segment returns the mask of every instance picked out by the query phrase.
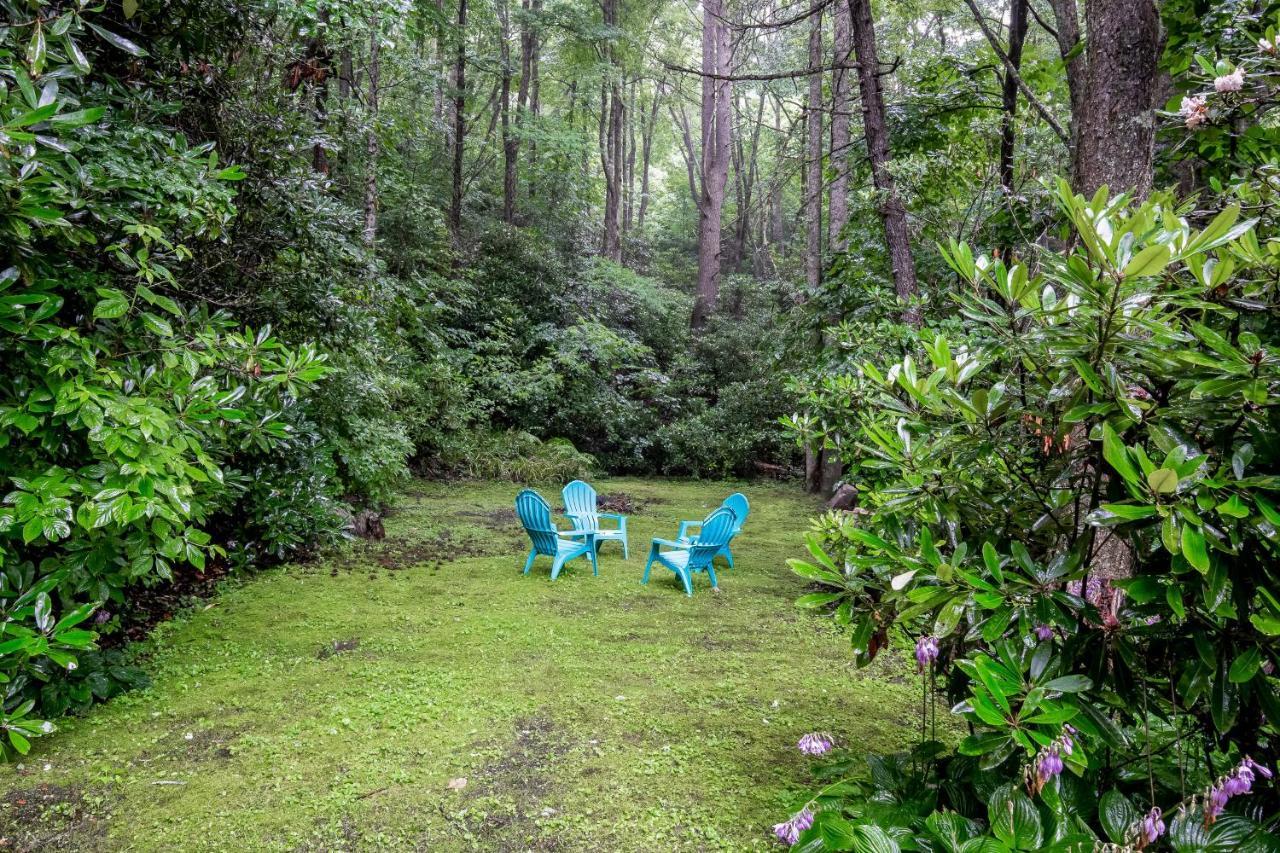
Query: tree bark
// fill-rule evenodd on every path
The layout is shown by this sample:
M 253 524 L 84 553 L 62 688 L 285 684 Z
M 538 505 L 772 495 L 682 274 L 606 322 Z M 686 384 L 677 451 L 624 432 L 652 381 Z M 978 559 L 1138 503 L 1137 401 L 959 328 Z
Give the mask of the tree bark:
M 1070 122 L 1069 145 L 1071 156 L 1070 171 L 1074 187 L 1079 172 L 1078 161 L 1080 128 L 1081 118 L 1085 112 L 1086 60 L 1084 52 L 1077 49 L 1080 41 L 1079 15 L 1076 0 L 1050 0 L 1055 20 L 1055 35 L 1061 56 L 1065 62 L 1072 117 Z
M 378 196 L 377 168 L 380 151 L 380 142 L 378 134 L 380 59 L 380 41 L 377 16 L 370 19 L 370 50 L 367 74 L 367 112 L 368 128 L 366 134 L 366 164 L 365 169 L 363 242 L 370 247 L 375 246 L 377 235 Z
M 851 25 L 848 6 L 837 2 L 833 9 L 834 25 L 834 46 L 832 90 L 833 101 L 831 115 L 830 140 L 830 162 L 833 175 L 829 199 L 829 242 L 832 253 L 844 253 L 847 243 L 842 235 L 849 221 L 848 195 L 849 173 L 850 123 L 852 105 L 850 72 L 842 66 L 848 65 L 852 47 Z
M 823 129 L 822 75 L 809 76 L 806 112 L 806 152 L 803 203 L 806 228 L 806 249 L 805 260 L 806 282 L 811 294 L 816 293 L 821 283 L 822 265 Z M 808 59 L 810 68 L 820 67 L 822 61 L 822 9 L 815 1 L 816 12 L 812 15 L 808 46 Z
M 497 9 L 500 30 L 499 35 L 500 92 L 499 99 L 504 168 L 502 221 L 509 225 L 514 224 L 517 188 L 518 143 L 516 134 L 512 132 L 510 113 L 511 79 L 509 0 L 500 0 Z M 522 80 L 520 88 L 525 88 Z
M 699 235 L 697 288 L 691 324 L 695 328 L 701 327 L 713 311 L 718 297 L 721 261 L 721 237 L 722 211 L 730 158 L 732 90 L 728 77 L 731 71 L 731 45 L 723 0 L 703 0 L 703 72 L 719 77 L 702 76 L 702 194 L 699 209 Z
M 1011 68 L 1006 69 L 1002 82 L 1002 119 L 999 170 L 1001 185 L 1007 200 L 1012 196 L 1014 176 L 1014 158 L 1016 142 L 1016 117 L 1018 101 L 1018 86 L 1015 74 L 1020 70 L 1028 20 L 1028 0 L 1011 0 L 1010 7 L 1009 41 L 1007 55 Z
M 647 121 L 642 128 L 641 175 L 641 185 L 639 206 L 637 216 L 637 229 L 643 230 L 647 211 L 650 200 L 649 180 L 652 145 L 656 125 L 656 121 L 663 93 L 664 81 L 660 79 L 655 85 L 649 110 Z
M 858 73 L 862 104 L 864 131 L 874 185 L 880 196 L 879 210 L 883 223 L 897 297 L 904 303 L 903 322 L 919 327 L 923 318 L 919 308 L 910 302 L 918 295 L 918 286 L 905 207 L 888 166 L 890 159 L 890 145 L 879 72 L 879 65 L 870 0 L 848 0 L 854 49 L 858 62 Z
M 1131 191 L 1139 198 L 1145 198 L 1152 189 L 1155 127 L 1153 103 L 1158 80 L 1158 64 L 1161 37 L 1159 13 L 1154 0 L 1086 0 L 1086 85 L 1079 134 L 1075 188 L 1088 196 L 1105 184 L 1115 192 Z
M 453 133 L 452 182 L 448 226 L 455 242 L 460 239 L 463 195 L 466 107 L 465 89 L 466 43 L 466 30 L 468 0 L 458 0 L 456 37 L 457 41 L 454 66 Z
M 610 260 L 621 262 L 620 220 L 622 163 L 624 156 L 621 135 L 623 116 L 623 106 L 617 58 L 612 32 L 617 26 L 617 0 L 602 0 L 601 5 L 604 27 L 611 32 L 604 48 L 604 56 L 609 77 L 602 91 L 601 115 L 602 125 L 602 163 L 605 181 L 605 193 L 602 254 Z

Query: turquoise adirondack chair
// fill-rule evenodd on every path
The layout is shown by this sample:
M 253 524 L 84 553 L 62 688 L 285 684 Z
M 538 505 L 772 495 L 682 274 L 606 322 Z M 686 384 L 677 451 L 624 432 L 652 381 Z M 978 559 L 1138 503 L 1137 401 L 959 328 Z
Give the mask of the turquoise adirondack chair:
M 594 550 L 587 542 L 564 538 L 553 523 L 550 504 L 535 491 L 525 488 L 517 496 L 515 502 L 517 515 L 533 543 L 523 570 L 528 575 L 537 556 L 544 555 L 552 558 L 551 580 L 555 580 L 566 562 L 585 555 L 591 560 L 594 575 L 598 575 L 598 567 Z M 566 531 L 564 535 L 574 537 L 574 532 Z
M 712 561 L 731 538 L 735 522 L 735 513 L 730 509 L 722 505 L 701 521 L 698 535 L 692 539 L 680 542 L 657 538 L 653 539 L 642 582 L 647 585 L 652 564 L 656 561 L 674 572 L 680 579 L 688 596 L 692 596 L 692 576 L 694 572 L 705 571 L 708 575 L 713 588 L 719 588 Z
M 749 503 L 745 495 L 741 493 L 734 493 L 725 499 L 721 506 L 731 509 L 735 515 L 735 522 L 730 541 L 740 532 L 749 513 Z M 681 521 L 677 537 L 678 541 L 688 541 L 688 529 L 698 527 L 703 523 L 695 520 Z M 734 567 L 733 557 L 729 543 L 726 543 L 716 556 L 722 556 L 726 559 L 730 568 Z
M 575 530 L 596 530 L 594 538 L 597 552 L 602 541 L 621 541 L 624 559 L 628 559 L 627 519 L 625 515 L 614 513 L 600 513 L 597 507 L 597 492 L 592 486 L 580 480 L 575 480 L 564 487 L 562 494 L 565 510 L 565 515 L 573 521 Z M 617 524 L 617 529 L 600 529 L 600 519 L 614 519 Z

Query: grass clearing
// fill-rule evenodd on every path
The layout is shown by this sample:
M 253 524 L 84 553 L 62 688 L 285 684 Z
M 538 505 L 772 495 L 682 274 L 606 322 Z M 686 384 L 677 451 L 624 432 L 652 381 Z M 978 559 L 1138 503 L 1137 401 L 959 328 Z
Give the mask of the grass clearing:
M 884 751 L 906 743 L 917 721 L 918 680 L 902 657 L 886 656 L 859 672 L 829 619 L 812 617 L 791 606 L 805 584 L 783 562 L 798 553 L 813 503 L 790 485 L 748 484 L 753 512 L 735 549 L 737 569 L 720 571 L 722 593 L 714 594 L 701 576 L 689 600 L 669 571 L 657 568 L 648 587 L 639 584 L 651 536 L 673 537 L 679 518 L 701 518 L 738 484 L 614 478 L 598 483 L 602 495 L 624 492 L 640 504 L 630 521 L 631 560 L 624 562 L 617 544 L 605 544 L 598 578 L 578 559 L 552 584 L 546 557 L 521 575 L 527 541 L 514 519 L 512 484 L 415 483 L 388 519 L 386 541 L 359 544 L 328 560 L 270 571 L 229 589 L 200 611 L 161 626 L 145 648 L 154 685 L 66 721 L 22 763 L 0 774 L 0 830 L 8 849 L 127 850 L 752 850 L 772 848 L 768 825 L 784 817 L 806 773 L 794 742 L 808 730 L 827 730 L 855 750 Z

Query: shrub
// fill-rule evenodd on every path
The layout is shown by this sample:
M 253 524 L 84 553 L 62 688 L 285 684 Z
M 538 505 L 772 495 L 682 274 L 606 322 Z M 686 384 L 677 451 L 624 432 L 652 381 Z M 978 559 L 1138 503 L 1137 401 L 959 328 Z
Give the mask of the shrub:
M 871 782 L 818 798 L 823 807 L 805 836 L 840 850 L 859 824 L 922 847 L 980 837 L 993 849 L 1150 844 L 1139 837 L 1164 814 L 1174 849 L 1275 849 L 1273 789 L 1243 797 L 1279 757 L 1280 694 L 1271 665 L 1280 651 L 1280 447 L 1275 439 L 1280 399 L 1280 330 L 1261 306 L 1273 302 L 1280 259 L 1232 206 L 1196 230 L 1166 196 L 1137 205 L 1103 191 L 1089 199 L 1058 190 L 1070 251 L 1036 256 L 1034 267 L 976 256 L 956 243 L 944 253 L 963 284 L 958 305 L 974 331 L 963 346 L 932 330 L 921 334 L 918 351 L 886 366 L 865 361 L 859 374 L 832 380 L 818 389 L 847 465 L 856 466 L 864 504 L 859 514 L 824 519 L 796 571 L 820 585 L 799 604 L 833 609 L 836 621 L 849 627 L 857 660 L 864 665 L 898 635 L 916 641 L 920 665 L 970 731 L 955 749 L 927 741 L 908 759 L 876 759 Z

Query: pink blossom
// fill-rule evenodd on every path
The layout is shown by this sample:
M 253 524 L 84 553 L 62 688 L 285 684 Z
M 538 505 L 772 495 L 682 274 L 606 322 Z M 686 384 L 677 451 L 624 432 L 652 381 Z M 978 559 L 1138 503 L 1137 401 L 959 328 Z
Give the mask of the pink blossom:
M 1243 68 L 1237 68 L 1229 74 L 1215 78 L 1214 85 L 1215 91 L 1220 93 L 1235 92 L 1241 91 L 1244 85 L 1244 72 Z
M 1184 120 L 1186 127 L 1190 130 L 1195 130 L 1207 122 L 1208 116 L 1207 99 L 1203 96 L 1191 96 L 1183 98 L 1181 102 L 1180 113 Z
M 925 636 L 920 638 L 917 642 L 915 650 L 915 656 L 918 663 L 918 668 L 923 673 L 927 667 L 938 658 L 940 651 L 938 640 L 934 637 L 930 636 Z
M 1280 34 L 1277 34 L 1271 41 L 1264 37 L 1258 41 L 1258 47 L 1260 52 L 1273 56 L 1280 52 Z

